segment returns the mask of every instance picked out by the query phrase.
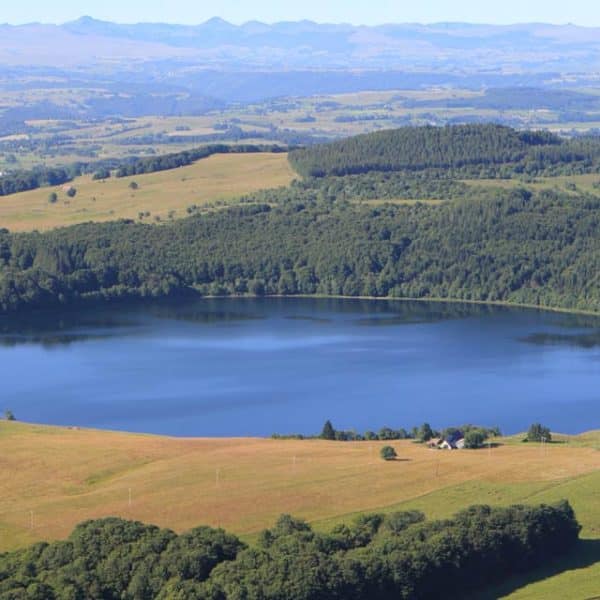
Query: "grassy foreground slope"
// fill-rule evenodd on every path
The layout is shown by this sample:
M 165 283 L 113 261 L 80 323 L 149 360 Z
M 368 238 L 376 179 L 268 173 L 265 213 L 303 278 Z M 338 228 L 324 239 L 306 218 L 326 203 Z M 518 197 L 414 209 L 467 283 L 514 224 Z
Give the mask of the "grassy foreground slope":
M 21 547 L 35 541 L 65 538 L 75 524 L 89 518 L 113 515 L 152 523 L 182 531 L 200 524 L 218 525 L 248 538 L 273 523 L 279 514 L 285 512 L 307 519 L 323 530 L 355 513 L 419 508 L 432 518 L 445 517 L 472 503 L 505 505 L 517 502 L 538 503 L 568 498 L 583 526 L 581 556 L 570 557 L 572 569 L 534 587 L 552 585 L 551 590 L 583 585 L 582 590 L 600 589 L 600 503 L 596 500 L 600 491 L 600 434 L 593 433 L 544 447 L 510 441 L 489 451 L 440 452 L 409 442 L 393 442 L 401 460 L 387 464 L 378 457 L 380 442 L 341 443 L 320 441 L 287 441 L 263 439 L 181 439 L 1 422 L 0 427 L 0 459 L 4 476 L 0 482 L 0 551 Z M 534 595 L 526 588 L 514 598 L 555 597 Z M 516 586 L 509 582 L 506 593 Z
M 172 210 L 175 218 L 187 217 L 186 209 L 191 205 L 202 206 L 219 201 L 231 200 L 264 188 L 273 188 L 289 184 L 295 176 L 285 153 L 253 153 L 248 154 L 216 154 L 189 166 L 153 173 L 96 181 L 89 175 L 76 178 L 71 184 L 77 191 L 75 198 L 68 198 L 60 186 L 56 188 L 45 187 L 0 198 L 0 226 L 16 231 L 44 230 L 91 221 L 98 222 L 110 221 L 124 218 L 137 219 L 140 212 L 151 212 L 145 221 L 154 221 L 156 216 L 165 221 Z M 51 192 L 57 193 L 58 201 L 52 204 L 47 201 Z M 139 188 L 133 191 L 129 186 L 135 180 Z

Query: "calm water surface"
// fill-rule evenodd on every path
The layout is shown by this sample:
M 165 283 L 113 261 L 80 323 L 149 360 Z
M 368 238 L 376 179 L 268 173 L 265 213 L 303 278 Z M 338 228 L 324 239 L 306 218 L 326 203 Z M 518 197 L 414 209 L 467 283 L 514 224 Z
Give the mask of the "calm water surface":
M 560 431 L 577 432 L 600 427 L 600 319 L 527 310 L 432 303 L 303 299 L 200 300 L 138 307 L 121 306 L 0 320 L 1 408 L 10 408 L 20 420 L 179 435 L 269 435 L 274 432 L 316 433 L 328 417 L 337 428 L 378 429 L 384 425 L 407 428 L 427 420 L 436 428 L 468 422 L 501 427 L 507 434 L 525 429 L 537 419 Z

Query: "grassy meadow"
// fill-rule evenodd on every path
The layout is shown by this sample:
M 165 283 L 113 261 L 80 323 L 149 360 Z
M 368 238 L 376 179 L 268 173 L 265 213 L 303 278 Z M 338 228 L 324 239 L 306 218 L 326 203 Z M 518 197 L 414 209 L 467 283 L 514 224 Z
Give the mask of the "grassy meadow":
M 242 195 L 262 189 L 288 185 L 296 175 L 289 165 L 286 154 L 257 153 L 253 154 L 230 154 L 214 155 L 187 167 L 136 176 L 95 181 L 89 175 L 78 178 L 71 183 L 78 190 L 75 198 L 68 198 L 61 186 L 54 188 L 45 187 L 0 198 L 0 226 L 13 231 L 47 230 L 52 228 L 91 221 L 107 221 L 125 218 L 138 219 L 139 212 L 150 213 L 143 221 L 155 222 L 158 217 L 161 221 L 187 216 L 186 208 L 194 204 L 201 208 L 236 199 Z M 58 196 L 58 201 L 52 205 L 48 200 L 49 194 L 54 191 Z M 133 180 L 138 184 L 138 189 L 134 190 L 128 187 Z
M 322 530 L 361 512 L 418 508 L 431 517 L 445 517 L 470 504 L 542 503 L 566 498 L 572 503 L 583 526 L 581 547 L 577 555 L 565 559 L 565 573 L 560 565 L 550 565 L 548 573 L 536 574 L 534 578 L 553 577 L 521 587 L 526 581 L 507 582 L 499 594 L 517 598 L 589 597 L 600 588 L 600 432 L 561 438 L 560 442 L 544 445 L 519 443 L 516 438 L 503 440 L 499 447 L 477 451 L 435 451 L 409 441 L 392 442 L 400 458 L 390 464 L 379 459 L 380 442 L 342 443 L 338 442 L 258 439 L 186 439 L 0 422 L 0 459 L 3 475 L 0 485 L 0 551 L 21 547 L 35 541 L 65 538 L 76 523 L 86 519 L 112 515 L 145 521 L 182 531 L 200 524 L 219 525 L 251 541 L 257 532 L 271 524 L 284 511 L 306 519 Z M 568 595 L 574 589 L 581 590 L 581 596 Z
M 467 184 L 474 187 L 478 187 L 504 189 L 513 189 L 517 187 L 526 188 L 534 191 L 538 191 L 556 189 L 562 193 L 581 194 L 582 192 L 600 195 L 600 174 L 569 175 L 552 177 L 539 177 L 530 182 L 517 179 L 482 179 L 462 180 Z

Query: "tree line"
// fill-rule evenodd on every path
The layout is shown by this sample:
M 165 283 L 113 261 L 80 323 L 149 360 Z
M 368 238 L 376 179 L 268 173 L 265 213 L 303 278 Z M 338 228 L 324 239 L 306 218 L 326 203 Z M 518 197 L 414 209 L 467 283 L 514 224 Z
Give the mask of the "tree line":
M 189 165 L 199 160 L 210 157 L 215 154 L 234 154 L 268 152 L 276 153 L 286 151 L 286 149 L 277 145 L 262 145 L 248 144 L 236 145 L 214 144 L 190 150 L 147 158 L 142 158 L 122 165 L 116 170 L 115 177 L 122 177 L 149 173 L 173 169 Z
M 283 514 L 273 527 L 262 532 L 252 547 L 220 529 L 200 527 L 179 535 L 167 529 L 114 518 L 89 521 L 77 526 L 66 541 L 36 544 L 26 549 L 0 555 L 0 600 L 51 600 L 84 598 L 88 600 L 222 600 L 252 598 L 267 600 L 368 599 L 425 599 L 442 597 L 449 590 L 460 590 L 461 595 L 503 580 L 509 575 L 526 572 L 568 552 L 578 540 L 580 528 L 571 505 L 564 501 L 551 506 L 492 508 L 488 506 L 473 506 L 444 521 L 426 521 L 422 513 L 415 511 L 362 515 L 349 524 L 340 524 L 328 533 L 316 532 L 305 522 Z
M 40 167 L 30 170 L 19 170 L 7 173 L 0 177 L 0 196 L 4 196 L 20 192 L 36 189 L 40 187 L 61 185 L 72 180 L 74 176 L 74 169 L 62 168 L 50 168 Z
M 448 427 L 438 431 L 433 429 L 428 423 L 424 423 L 420 426 L 414 426 L 409 430 L 402 428 L 396 429 L 389 427 L 383 427 L 377 431 L 368 430 L 362 433 L 353 430 L 341 430 L 334 427 L 331 421 L 327 419 L 319 435 L 307 436 L 300 434 L 272 434 L 272 439 L 320 439 L 332 441 L 376 441 L 413 440 L 419 442 L 427 442 L 433 438 L 449 438 L 459 431 L 466 436 L 470 436 L 474 443 L 468 446 L 474 448 L 481 447 L 485 441 L 492 437 L 497 437 L 501 435 L 501 430 L 497 427 L 492 428 L 468 424 L 458 427 Z M 532 432 L 538 425 L 533 425 L 527 439 L 531 441 L 539 441 Z
M 287 148 L 277 145 L 262 145 L 250 144 L 236 145 L 214 144 L 194 149 L 170 154 L 142 158 L 132 157 L 125 159 L 109 159 L 87 163 L 83 162 L 73 163 L 64 167 L 36 167 L 30 170 L 16 170 L 5 173 L 0 179 L 0 196 L 8 195 L 40 188 L 61 185 L 69 182 L 85 173 L 92 173 L 96 179 L 104 179 L 110 177 L 111 170 L 115 170 L 115 177 L 121 177 L 167 170 L 189 165 L 197 161 L 215 154 L 274 152 L 285 152 Z

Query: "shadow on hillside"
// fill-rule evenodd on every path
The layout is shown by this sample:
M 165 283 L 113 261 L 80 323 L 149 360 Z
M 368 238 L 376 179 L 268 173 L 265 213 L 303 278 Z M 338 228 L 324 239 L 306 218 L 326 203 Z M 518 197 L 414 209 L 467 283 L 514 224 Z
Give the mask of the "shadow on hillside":
M 582 539 L 569 554 L 533 571 L 508 578 L 502 584 L 482 592 L 475 593 L 469 596 L 467 600 L 494 600 L 512 593 L 527 585 L 533 584 L 568 571 L 586 568 L 600 562 L 600 539 Z

